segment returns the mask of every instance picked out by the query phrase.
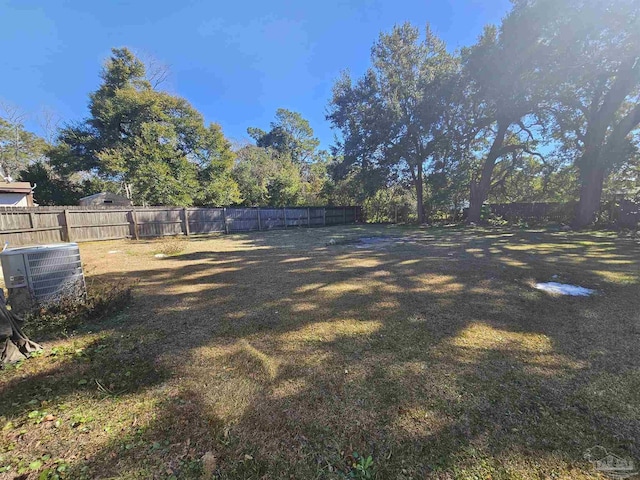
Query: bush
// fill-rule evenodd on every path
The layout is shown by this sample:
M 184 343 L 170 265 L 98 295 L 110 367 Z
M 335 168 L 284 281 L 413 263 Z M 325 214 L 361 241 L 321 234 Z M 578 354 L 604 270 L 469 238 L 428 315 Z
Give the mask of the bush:
M 158 243 L 158 248 L 157 252 L 167 256 L 176 255 L 184 251 L 187 245 L 187 240 L 182 237 L 163 237 Z
M 487 216 L 486 220 L 489 225 L 497 227 L 506 226 L 509 222 L 502 217 L 502 216 L 491 213 Z
M 88 286 L 86 301 L 70 295 L 61 297 L 57 302 L 37 307 L 23 317 L 25 321 L 23 330 L 29 337 L 38 339 L 66 337 L 79 327 L 90 322 L 99 322 L 122 310 L 130 303 L 132 296 L 133 284 L 129 282 L 95 282 Z

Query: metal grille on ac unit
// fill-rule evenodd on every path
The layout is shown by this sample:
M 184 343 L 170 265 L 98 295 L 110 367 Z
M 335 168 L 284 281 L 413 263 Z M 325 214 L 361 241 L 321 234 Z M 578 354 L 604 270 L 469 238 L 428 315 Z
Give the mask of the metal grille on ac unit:
M 85 286 L 79 247 L 74 243 L 22 248 L 7 249 L 0 255 L 5 283 L 9 291 L 9 299 L 12 305 L 16 307 L 14 299 L 21 298 L 20 303 L 28 301 L 32 304 L 44 304 L 59 300 L 63 297 L 71 296 L 75 297 L 84 295 Z M 21 306 L 27 309 L 27 304 Z

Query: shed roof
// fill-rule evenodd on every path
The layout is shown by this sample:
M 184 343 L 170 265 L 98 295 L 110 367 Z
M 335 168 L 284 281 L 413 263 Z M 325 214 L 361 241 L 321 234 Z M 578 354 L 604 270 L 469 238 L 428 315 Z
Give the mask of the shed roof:
M 32 191 L 32 185 L 28 182 L 0 182 L 0 193 L 21 193 L 30 194 Z

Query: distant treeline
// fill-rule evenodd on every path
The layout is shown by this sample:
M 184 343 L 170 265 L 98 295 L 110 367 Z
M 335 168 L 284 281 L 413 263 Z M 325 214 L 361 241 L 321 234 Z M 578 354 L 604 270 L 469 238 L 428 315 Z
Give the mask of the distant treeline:
M 104 190 L 124 194 L 139 205 L 212 206 L 231 205 L 258 206 L 362 204 L 368 217 L 392 221 L 399 207 L 409 219 L 422 222 L 468 208 L 468 221 L 480 221 L 485 203 L 538 202 L 576 202 L 571 222 L 582 227 L 596 220 L 602 201 L 623 196 L 635 198 L 640 190 L 640 3 L 636 0 L 512 0 L 512 8 L 499 25 L 487 25 L 475 44 L 453 52 L 429 27 L 423 31 L 407 23 L 379 36 L 372 49 L 370 68 L 358 79 L 345 72 L 335 83 L 326 118 L 336 130 L 336 141 L 329 151 L 321 150 L 309 122 L 296 112 L 279 108 L 268 130 L 250 126 L 247 131 L 253 141 L 233 147 L 218 124 L 209 124 L 185 99 L 162 90 L 163 72 L 151 71 L 125 47 L 113 50 L 101 73 L 101 84 L 89 97 L 88 115 L 83 121 L 59 127 L 49 116 L 44 139 L 24 130 L 20 114 L 7 110 L 0 121 L 0 174 L 38 184 L 34 196 L 41 205 L 74 204 L 80 197 Z

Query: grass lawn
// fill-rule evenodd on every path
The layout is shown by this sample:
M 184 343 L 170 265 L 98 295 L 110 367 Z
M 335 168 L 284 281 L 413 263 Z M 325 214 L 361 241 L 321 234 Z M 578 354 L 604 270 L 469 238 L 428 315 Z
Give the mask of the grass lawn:
M 43 354 L 0 373 L 0 478 L 55 478 L 174 478 L 273 479 L 358 478 L 398 479 L 603 478 L 583 456 L 586 450 L 597 445 L 640 462 L 640 243 L 611 233 L 573 233 L 542 231 L 463 229 L 418 229 L 374 225 L 265 232 L 190 240 L 179 255 L 155 259 L 160 243 L 119 241 L 81 244 L 88 282 L 138 278 L 133 303 L 126 311 L 63 340 L 47 341 Z M 558 297 L 532 288 L 541 280 L 573 283 L 598 290 L 594 297 Z M 391 236 L 395 239 L 355 243 L 361 236 Z

